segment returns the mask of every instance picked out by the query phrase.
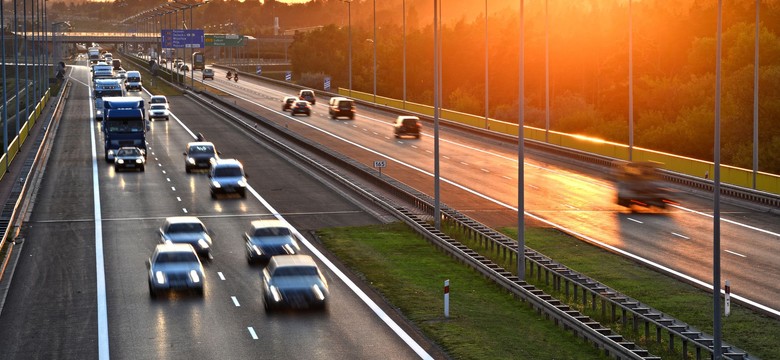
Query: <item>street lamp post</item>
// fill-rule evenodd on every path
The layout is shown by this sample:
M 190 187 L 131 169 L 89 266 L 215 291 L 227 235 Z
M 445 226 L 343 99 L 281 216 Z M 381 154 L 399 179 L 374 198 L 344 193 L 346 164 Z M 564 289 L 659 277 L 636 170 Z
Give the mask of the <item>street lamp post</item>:
M 351 20 L 351 4 L 352 0 L 340 0 L 343 2 L 347 3 L 348 7 L 348 67 L 348 75 L 349 95 L 351 98 L 352 94 L 351 92 L 353 87 L 352 84 L 352 43 Z
M 373 46 L 373 101 L 376 105 L 377 85 L 377 59 L 376 36 L 376 0 L 373 0 L 373 10 L 374 14 L 373 19 L 373 42 L 372 40 Z

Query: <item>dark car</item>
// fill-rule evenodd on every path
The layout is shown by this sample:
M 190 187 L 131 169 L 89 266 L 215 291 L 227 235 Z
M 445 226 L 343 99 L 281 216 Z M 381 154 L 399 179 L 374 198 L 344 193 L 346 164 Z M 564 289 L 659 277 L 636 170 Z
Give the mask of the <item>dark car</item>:
M 311 106 L 309 102 L 304 100 L 299 100 L 295 102 L 291 108 L 291 115 L 301 114 L 305 114 L 307 116 L 311 116 Z
M 238 160 L 232 159 L 218 159 L 213 162 L 209 174 L 211 198 L 216 199 L 219 194 L 229 194 L 236 193 L 242 198 L 246 198 L 246 189 L 247 185 L 246 178 L 242 165 Z
M 250 229 L 244 236 L 247 259 L 250 264 L 257 262 L 268 262 L 272 256 L 281 255 L 294 255 L 300 252 L 300 248 L 290 228 L 286 223 L 279 220 L 257 220 L 251 222 Z
M 143 151 L 136 147 L 120 147 L 114 156 L 114 166 L 115 170 L 126 169 L 138 170 L 142 172 L 145 170 L 145 159 Z
M 191 245 L 199 256 L 206 258 L 211 258 L 211 250 L 212 240 L 206 227 L 197 217 L 191 216 L 177 216 L 166 218 L 159 230 L 160 240 L 163 243 L 172 243 L 176 244 L 181 243 Z
M 202 70 L 202 80 L 209 79 L 215 80 L 214 79 L 214 70 L 209 68 L 207 68 Z
M 308 101 L 311 105 L 315 105 L 316 104 L 316 100 L 315 95 L 313 90 L 300 90 L 299 95 L 299 99 Z
M 394 125 L 394 133 L 396 138 L 406 135 L 411 135 L 418 139 L 420 138 L 420 132 L 422 126 L 418 117 L 414 116 L 398 116 Z
M 151 258 L 147 261 L 149 289 L 150 295 L 154 299 L 161 291 L 182 290 L 191 290 L 202 296 L 204 292 L 204 272 L 201 262 L 192 246 L 187 244 L 161 244 L 156 246 L 155 250 Z
M 211 165 L 211 161 L 218 158 L 219 153 L 217 152 L 213 143 L 204 141 L 200 141 L 196 142 L 192 142 L 188 143 L 186 152 L 184 152 L 185 158 L 185 169 L 188 174 L 194 169 L 208 169 Z
M 273 256 L 263 272 L 264 306 L 267 313 L 280 308 L 302 309 L 309 308 L 325 310 L 329 296 L 328 283 L 311 257 L 307 255 L 283 255 L 281 256 Z
M 350 119 L 350 120 L 354 119 L 355 113 L 355 104 L 353 100 L 341 97 L 335 97 L 331 98 L 329 106 L 329 114 L 331 119 L 335 119 L 339 117 L 346 117 Z
M 293 105 L 298 99 L 298 98 L 291 96 L 287 96 L 289 97 L 285 97 L 282 101 L 282 111 L 286 111 L 291 110 L 291 109 Z

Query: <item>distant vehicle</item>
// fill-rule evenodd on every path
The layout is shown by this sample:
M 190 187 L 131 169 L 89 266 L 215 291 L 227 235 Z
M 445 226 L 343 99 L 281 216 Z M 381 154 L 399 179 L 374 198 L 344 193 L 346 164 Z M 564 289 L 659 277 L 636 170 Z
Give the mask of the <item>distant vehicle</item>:
M 167 97 L 164 95 L 152 95 L 150 100 L 150 104 L 165 104 L 166 108 L 169 108 L 169 103 Z
M 244 234 L 245 245 L 248 263 L 261 262 L 268 262 L 272 256 L 283 255 L 294 255 L 300 253 L 300 248 L 290 228 L 286 223 L 279 220 L 256 220 L 251 222 L 249 231 Z
M 104 112 L 103 97 L 121 97 L 126 95 L 121 79 L 115 78 L 101 78 L 95 80 L 93 93 L 95 109 L 95 120 L 99 121 L 103 121 Z
M 201 52 L 193 52 L 192 57 L 193 70 L 203 70 L 205 67 L 205 55 Z
M 238 160 L 232 159 L 219 159 L 212 162 L 211 168 L 209 174 L 211 198 L 216 199 L 219 194 L 229 194 L 236 193 L 242 198 L 246 198 L 246 191 L 247 183 L 242 164 Z
M 93 82 L 99 79 L 110 79 L 114 77 L 114 72 L 112 66 L 104 63 L 99 63 L 93 66 L 92 67 L 92 78 Z
M 208 230 L 201 220 L 193 216 L 176 216 L 166 218 L 159 230 L 160 238 L 161 243 L 190 244 L 198 255 L 205 258 L 210 258 L 211 252 L 212 240 Z
M 215 80 L 214 79 L 214 70 L 209 68 L 206 68 L 202 70 L 202 80 L 209 79 Z
M 193 169 L 208 169 L 211 165 L 212 161 L 219 158 L 219 153 L 217 152 L 213 143 L 204 141 L 198 141 L 194 142 L 191 142 L 187 144 L 186 152 L 184 152 L 185 160 L 185 172 L 190 174 Z
M 295 102 L 291 108 L 291 115 L 301 114 L 305 114 L 307 116 L 311 116 L 311 106 L 309 102 L 304 100 L 299 100 Z
M 308 101 L 311 105 L 315 105 L 316 101 L 316 98 L 313 90 L 309 90 L 305 89 L 304 90 L 300 90 L 299 95 L 299 99 Z
M 402 136 L 409 135 L 413 136 L 418 139 L 420 138 L 421 134 L 421 128 L 422 126 L 418 117 L 414 116 L 398 116 L 394 125 L 394 134 L 396 138 L 400 138 Z
M 178 69 L 178 70 L 182 72 L 186 72 L 189 71 L 189 66 L 186 64 L 181 64 Z
M 329 102 L 329 114 L 331 117 L 331 119 L 335 119 L 339 117 L 346 117 L 350 119 L 350 120 L 354 119 L 355 113 L 355 102 L 351 99 L 340 97 L 333 97 Z
M 88 56 L 90 64 L 96 64 L 101 58 L 100 53 L 100 49 L 96 47 L 92 47 L 88 49 Z
M 162 104 L 158 103 L 159 104 L 150 104 L 150 107 L 148 111 L 148 116 L 149 120 L 169 120 L 170 112 L 166 104 Z
M 298 101 L 298 97 L 289 96 L 285 97 L 282 101 L 282 111 L 286 111 L 291 110 L 292 107 L 295 102 Z
M 637 162 L 620 163 L 616 164 L 614 172 L 617 191 L 617 204 L 626 207 L 630 207 L 634 205 L 645 207 L 653 207 L 665 208 L 668 201 L 670 192 L 663 186 L 663 180 L 659 168 L 659 164 L 647 161 Z
M 117 71 L 122 69 L 121 64 L 121 60 L 119 59 L 112 59 L 112 66 L 114 70 L 118 70 Z
M 143 153 L 139 148 L 133 147 L 120 147 L 117 151 L 114 157 L 114 165 L 115 171 L 119 171 L 121 169 L 128 170 L 130 169 L 144 172 L 145 168 L 145 159 Z
M 139 71 L 127 71 L 127 78 L 125 82 L 125 87 L 127 91 L 142 91 L 142 82 L 141 75 Z
M 181 290 L 190 290 L 195 291 L 198 295 L 203 296 L 204 292 L 204 271 L 201 263 L 193 247 L 188 244 L 161 244 L 156 246 L 155 250 L 149 260 L 147 260 L 149 291 L 152 298 L 156 298 L 159 293 L 164 291 Z
M 115 71 L 115 77 L 119 79 L 124 83 L 125 80 L 126 82 L 127 76 L 127 71 L 122 69 Z
M 329 296 L 328 283 L 312 258 L 307 255 L 284 255 L 282 256 L 273 256 L 263 271 L 263 282 L 264 306 L 267 313 L 282 308 L 303 309 L 308 308 L 325 310 Z

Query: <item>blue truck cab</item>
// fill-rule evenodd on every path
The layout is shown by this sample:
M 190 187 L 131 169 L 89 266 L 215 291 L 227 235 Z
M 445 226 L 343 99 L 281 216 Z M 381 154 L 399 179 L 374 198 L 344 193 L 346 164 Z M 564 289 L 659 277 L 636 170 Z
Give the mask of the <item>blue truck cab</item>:
M 145 117 L 145 102 L 143 98 L 139 97 L 103 97 L 103 104 L 104 111 L 103 132 L 104 138 L 105 160 L 111 162 L 117 150 L 121 147 L 138 147 L 146 157 L 147 153 L 146 130 L 147 132 L 149 125 Z

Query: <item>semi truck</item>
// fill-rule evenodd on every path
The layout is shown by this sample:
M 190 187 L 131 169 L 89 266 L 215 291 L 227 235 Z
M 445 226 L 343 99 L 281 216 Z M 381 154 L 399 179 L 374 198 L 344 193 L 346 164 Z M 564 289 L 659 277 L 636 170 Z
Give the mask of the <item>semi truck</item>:
M 665 208 L 669 198 L 670 191 L 664 187 L 662 176 L 659 167 L 660 164 L 648 161 L 642 161 L 638 162 L 621 162 L 616 164 L 614 172 L 617 191 L 617 204 L 629 208 L 635 205 L 645 207 L 652 207 Z
M 147 153 L 146 130 L 147 132 L 149 125 L 145 117 L 145 102 L 143 98 L 135 96 L 130 97 L 103 97 L 104 115 L 103 127 L 105 159 L 108 162 L 112 162 L 118 148 L 127 146 L 139 148 L 146 157 Z

